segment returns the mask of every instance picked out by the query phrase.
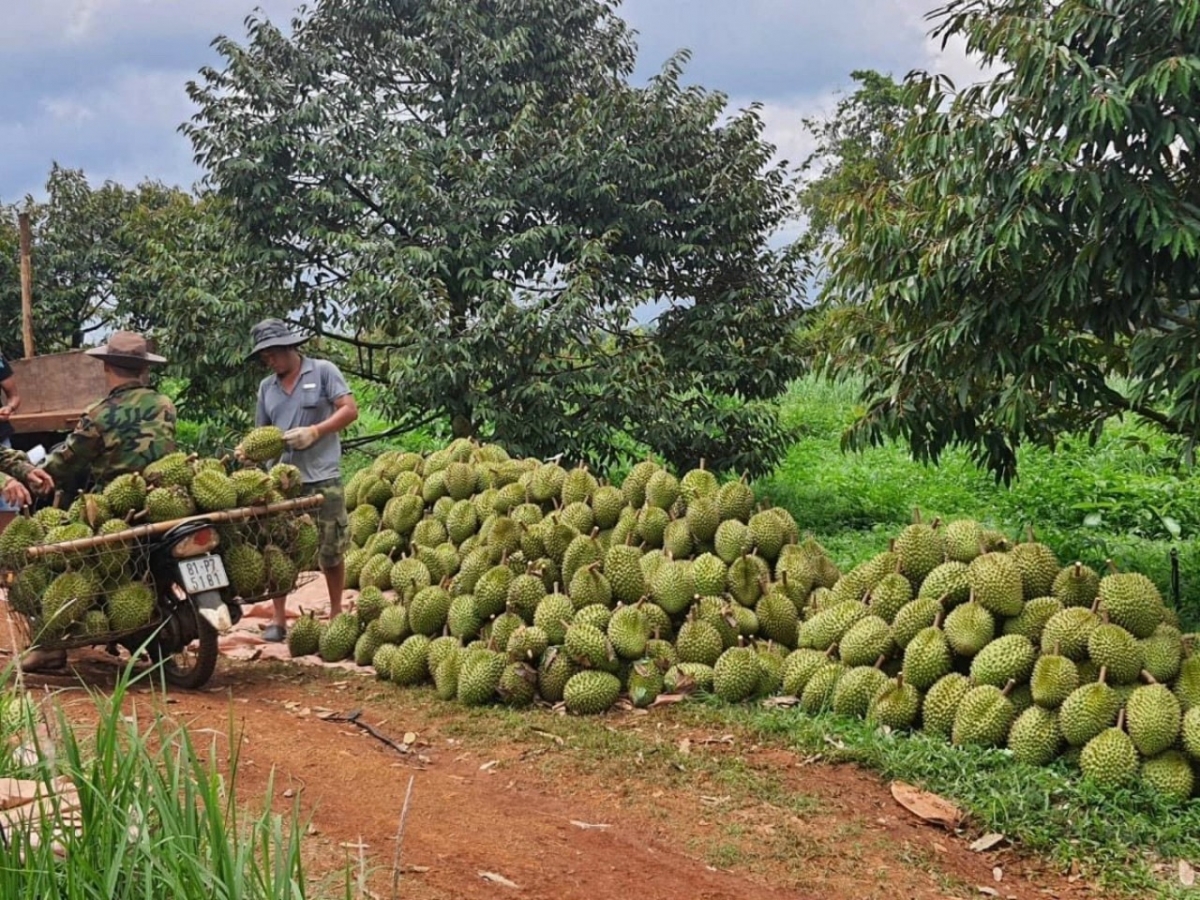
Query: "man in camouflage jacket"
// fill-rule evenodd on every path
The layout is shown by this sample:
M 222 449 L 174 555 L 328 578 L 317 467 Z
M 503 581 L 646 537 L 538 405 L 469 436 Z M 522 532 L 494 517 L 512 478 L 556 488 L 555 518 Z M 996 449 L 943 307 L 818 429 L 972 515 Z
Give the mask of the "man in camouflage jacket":
M 176 410 L 170 398 L 145 385 L 145 375 L 150 366 L 167 362 L 165 358 L 148 352 L 146 339 L 137 333 L 121 331 L 113 334 L 107 344 L 84 352 L 103 361 L 109 393 L 84 413 L 72 433 L 48 457 L 42 467 L 60 487 L 69 491 L 102 486 L 119 475 L 138 471 L 176 449 Z
M 109 393 L 85 412 L 66 441 L 54 450 L 43 465 L 45 472 L 59 487 L 69 491 L 101 486 L 119 475 L 138 470 L 175 450 L 176 410 L 170 399 L 145 385 L 145 376 L 149 366 L 166 362 L 163 357 L 150 353 L 145 338 L 137 333 L 120 331 L 113 334 L 106 345 L 85 352 L 103 362 Z M 21 659 L 21 667 L 27 671 L 61 668 L 66 662 L 66 651 L 35 648 L 26 652 Z M 15 460 L 19 477 L 28 478 L 31 484 L 38 480 L 30 462 Z M 5 459 L 0 456 L 0 469 Z

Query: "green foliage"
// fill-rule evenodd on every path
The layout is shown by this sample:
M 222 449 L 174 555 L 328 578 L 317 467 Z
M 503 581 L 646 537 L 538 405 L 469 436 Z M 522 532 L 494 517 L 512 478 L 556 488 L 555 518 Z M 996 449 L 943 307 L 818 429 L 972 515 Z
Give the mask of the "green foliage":
M 885 733 L 864 722 L 828 714 L 797 716 L 791 711 L 722 706 L 711 711 L 726 722 L 746 726 L 768 736 L 783 737 L 801 753 L 819 753 L 833 761 L 855 762 L 876 769 L 885 777 L 904 780 L 951 799 L 968 811 L 979 830 L 1001 833 L 1027 850 L 1043 853 L 1065 867 L 1074 862 L 1083 863 L 1088 874 L 1108 886 L 1142 894 L 1149 889 L 1172 895 L 1153 869 L 1155 860 L 1194 859 L 1200 852 L 1200 805 L 1174 806 L 1144 787 L 1113 789 L 1099 787 L 1084 780 L 1061 759 L 1049 766 L 1032 766 L 1014 761 L 1007 750 L 953 745 L 925 732 Z
M 646 88 L 629 85 L 636 52 L 630 31 L 603 0 L 493 0 L 487 4 L 321 0 L 294 20 L 289 35 L 258 15 L 247 19 L 248 43 L 217 39 L 223 69 L 206 68 L 188 90 L 200 111 L 185 127 L 228 221 L 207 233 L 195 258 L 160 257 L 147 282 L 159 284 L 172 322 L 203 336 L 197 363 L 221 378 L 245 344 L 235 296 L 294 314 L 353 373 L 386 386 L 381 411 L 401 429 L 442 419 L 458 434 L 481 433 L 517 454 L 585 459 L 598 469 L 614 461 L 621 434 L 631 434 L 683 469 L 706 457 L 711 468 L 765 472 L 787 441 L 769 400 L 783 391 L 799 365 L 792 338 L 802 266 L 792 248 L 776 251 L 767 242 L 795 210 L 784 164 L 773 164 L 757 107 L 728 114 L 725 95 L 681 84 L 683 57 L 671 59 Z M 240 321 L 209 329 L 213 316 Z
M 1200 112 L 1200 3 L 1196 0 L 1045 3 L 1041 0 L 954 0 L 934 12 L 937 39 L 961 38 L 997 76 L 957 92 L 940 76 L 914 75 L 907 81 L 905 101 L 914 110 L 894 139 L 891 170 L 837 198 L 832 218 L 839 240 L 831 250 L 829 295 L 860 310 L 843 316 L 827 337 L 825 369 L 866 375 L 865 408 L 847 435 L 850 446 L 864 447 L 902 436 L 920 459 L 939 460 L 947 449 L 960 444 L 1004 481 L 1013 477 L 1021 443 L 1053 446 L 1062 434 L 1096 435 L 1110 417 L 1126 412 L 1181 437 L 1189 455 L 1200 432 L 1200 329 L 1196 318 L 1200 289 L 1200 181 L 1197 164 Z M 1129 390 L 1116 390 L 1112 378 L 1125 378 Z
M 859 379 L 834 384 L 812 376 L 797 382 L 781 404 L 784 426 L 795 427 L 801 434 L 775 472 L 756 481 L 757 494 L 789 509 L 803 529 L 811 529 L 844 571 L 880 551 L 911 519 L 914 506 L 921 509 L 924 520 L 974 517 L 1019 538 L 1028 526 L 1065 561 L 1080 559 L 1100 570 L 1110 558 L 1120 569 L 1144 572 L 1171 598 L 1170 551 L 1178 550 L 1181 576 L 1181 613 L 1190 622 L 1200 622 L 1200 479 L 1191 468 L 1179 465 L 1171 440 L 1153 426 L 1111 421 L 1096 446 L 1082 438 L 1066 438 L 1054 449 L 1026 446 L 1017 451 L 1021 475 L 1008 486 L 996 483 L 975 465 L 969 453 L 960 448 L 945 452 L 936 467 L 916 460 L 904 444 L 892 441 L 844 454 L 839 445 L 841 432 L 862 410 L 855 404 L 863 383 Z
M 139 236 L 127 227 L 132 218 L 178 201 L 182 193 L 150 180 L 129 189 L 111 181 L 93 189 L 82 171 L 53 165 L 46 183 L 46 201 L 36 202 L 28 196 L 22 205 L 0 206 L 0 313 L 6 322 L 21 323 L 17 214 L 19 210 L 30 214 L 34 310 L 34 336 L 37 353 L 47 353 L 80 347 L 95 342 L 90 336 L 105 329 L 146 326 L 122 303 L 121 278 L 139 249 Z M 10 359 L 24 356 L 20 327 L 10 327 L 0 339 L 0 347 Z
M 300 854 L 304 825 L 296 809 L 284 817 L 272 812 L 270 785 L 261 812 L 242 810 L 235 786 L 241 740 L 235 732 L 225 736 L 232 755 L 222 757 L 216 742 L 206 751 L 195 746 L 187 729 L 157 715 L 149 722 L 124 712 L 131 686 L 154 673 L 139 676 L 126 668 L 110 696 L 92 695 L 97 723 L 83 732 L 49 701 L 43 701 L 58 734 L 55 748 L 42 748 L 39 762 L 31 769 L 10 773 L 51 785 L 54 778 L 67 777 L 79 791 L 78 827 L 51 816 L 32 828 L 9 831 L 0 847 L 0 896 L 14 900 L 132 900 L 136 898 L 217 896 L 239 900 L 296 900 L 307 895 L 306 873 Z

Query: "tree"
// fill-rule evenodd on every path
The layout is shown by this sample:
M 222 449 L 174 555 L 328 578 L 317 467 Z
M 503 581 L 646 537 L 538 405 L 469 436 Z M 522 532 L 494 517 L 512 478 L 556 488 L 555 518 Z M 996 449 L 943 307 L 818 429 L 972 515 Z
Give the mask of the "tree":
M 871 70 L 853 70 L 850 77 L 858 86 L 851 94 L 842 96 L 830 117 L 809 117 L 802 120 L 803 126 L 816 141 L 816 146 L 799 168 L 804 182 L 799 198 L 800 210 L 807 220 L 805 239 L 809 246 L 827 246 L 838 239 L 834 226 L 837 204 L 841 198 L 856 196 L 867 185 L 898 178 L 894 148 L 897 134 L 901 131 L 911 112 L 903 86 L 890 76 Z
M 895 171 L 838 200 L 833 220 L 841 242 L 831 250 L 832 293 L 863 311 L 826 362 L 827 371 L 842 375 L 861 363 L 863 345 L 875 348 L 873 367 L 866 371 L 865 414 L 846 437 L 853 447 L 901 435 L 920 458 L 936 461 L 947 446 L 964 444 L 1002 480 L 1015 476 L 1017 447 L 1024 442 L 1052 446 L 1062 433 L 1098 434 L 1109 416 L 1131 414 L 1178 436 L 1190 455 L 1200 420 L 1200 332 L 1196 323 L 1200 293 L 1200 167 L 1197 163 L 1200 113 L 1200 1 L 1146 3 L 1139 0 L 955 0 L 932 13 L 935 37 L 960 36 L 996 77 L 958 92 L 945 78 L 916 74 L 905 83 L 915 111 L 895 141 Z
M 788 444 L 770 400 L 783 391 L 798 365 L 791 340 L 801 268 L 793 248 L 775 249 L 768 242 L 795 209 L 784 162 L 772 164 L 757 107 L 727 115 L 725 95 L 679 84 L 684 56 L 672 59 L 645 88 L 630 85 L 636 48 L 613 3 L 600 0 L 490 0 L 469 4 L 432 0 L 320 0 L 285 33 L 264 18 L 251 17 L 245 47 L 224 36 L 215 41 L 224 69 L 206 68 L 188 90 L 200 109 L 186 129 L 213 190 L 227 205 L 243 252 L 291 298 L 279 307 L 311 331 L 355 350 L 358 375 L 387 384 L 385 412 L 405 427 L 435 418 L 454 422 L 455 434 L 483 433 L 521 454 L 560 453 L 604 465 L 637 440 L 684 467 L 707 456 L 710 466 L 757 472 L 773 464 Z
M 180 192 L 148 180 L 131 189 L 110 181 L 93 189 L 82 171 L 53 164 L 46 183 L 46 200 L 39 202 L 28 196 L 22 205 L 0 206 L 0 313 L 9 323 L 21 323 L 17 219 L 18 210 L 30 214 L 32 238 L 34 333 L 36 352 L 47 353 L 83 347 L 97 334 L 130 324 L 128 310 L 123 308 L 117 286 L 123 270 L 138 249 L 137 239 L 125 230 L 126 222 L 139 210 L 155 209 L 168 203 Z M 18 324 L 0 336 L 0 346 L 11 359 L 24 355 L 20 328 Z

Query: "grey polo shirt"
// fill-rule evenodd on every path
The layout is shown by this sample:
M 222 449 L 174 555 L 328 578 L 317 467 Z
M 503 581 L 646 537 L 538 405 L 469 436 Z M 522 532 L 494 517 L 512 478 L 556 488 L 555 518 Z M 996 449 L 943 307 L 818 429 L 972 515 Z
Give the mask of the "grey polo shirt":
M 326 360 L 302 357 L 300 374 L 290 395 L 284 391 L 278 376 L 272 374 L 262 380 L 259 387 L 255 418 L 257 426 L 272 424 L 284 430 L 317 424 L 333 414 L 335 400 L 352 392 L 336 365 Z M 340 478 L 341 447 L 339 433 L 322 435 L 312 446 L 302 451 L 285 450 L 280 461 L 298 466 L 304 484 Z

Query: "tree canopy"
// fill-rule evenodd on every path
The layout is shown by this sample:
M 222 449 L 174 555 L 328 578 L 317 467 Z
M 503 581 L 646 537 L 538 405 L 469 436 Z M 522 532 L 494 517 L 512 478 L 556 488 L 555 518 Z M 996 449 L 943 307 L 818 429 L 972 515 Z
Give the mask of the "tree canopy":
M 154 181 L 145 181 L 131 189 L 110 181 L 93 188 L 82 171 L 53 164 L 46 182 L 46 199 L 39 202 L 28 196 L 23 202 L 0 206 L 0 316 L 13 325 L 0 336 L 0 346 L 10 359 L 23 356 L 17 220 L 19 211 L 29 213 L 32 236 L 35 352 L 46 353 L 78 348 L 95 342 L 94 336 L 116 327 L 136 325 L 123 301 L 119 284 L 124 271 L 140 250 L 140 238 L 127 227 L 134 215 L 162 207 L 187 195 Z
M 949 445 L 964 444 L 1002 480 L 1015 475 L 1016 449 L 1023 442 L 1052 445 L 1062 433 L 1097 433 L 1112 415 L 1133 414 L 1178 436 L 1189 454 L 1195 444 L 1200 413 L 1200 268 L 1200 131 L 1200 0 L 954 0 L 931 13 L 936 38 L 959 36 L 996 76 L 960 90 L 941 77 L 917 73 L 904 86 L 914 111 L 894 140 L 894 169 L 838 197 L 831 219 L 839 240 L 831 247 L 829 296 L 856 307 L 824 362 L 830 373 L 866 375 L 865 414 L 847 436 L 853 447 L 901 435 L 921 458 L 936 460 Z
M 792 336 L 799 304 L 800 256 L 771 242 L 796 208 L 785 162 L 773 162 L 757 107 L 730 112 L 725 95 L 680 83 L 686 55 L 671 59 L 645 87 L 630 84 L 637 48 L 614 3 L 597 0 L 320 0 L 283 30 L 258 15 L 248 19 L 245 45 L 223 36 L 215 42 L 223 67 L 206 68 L 188 90 L 200 109 L 186 129 L 226 223 L 225 248 L 197 263 L 257 285 L 254 306 L 285 314 L 344 350 L 350 371 L 387 385 L 385 412 L 402 426 L 438 418 L 453 421 L 456 433 L 484 432 L 516 452 L 542 456 L 560 452 L 602 465 L 638 441 L 683 467 L 706 457 L 712 467 L 760 472 L 788 446 L 770 399 L 782 392 L 799 367 Z M 169 314 L 220 320 L 232 298 L 174 264 L 176 278 L 160 279 Z M 232 357 L 245 346 L 245 335 L 228 328 L 209 334 L 209 353 Z

